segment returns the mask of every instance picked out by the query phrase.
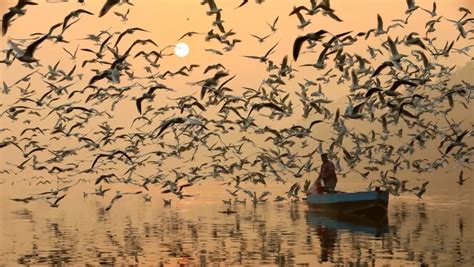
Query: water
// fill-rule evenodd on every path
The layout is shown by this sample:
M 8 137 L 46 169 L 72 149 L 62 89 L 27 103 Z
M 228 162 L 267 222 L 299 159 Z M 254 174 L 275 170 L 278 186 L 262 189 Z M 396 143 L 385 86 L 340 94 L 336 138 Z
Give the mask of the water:
M 164 207 L 160 196 L 154 196 L 151 202 L 145 202 L 140 195 L 125 195 L 106 213 L 105 208 L 113 195 L 83 197 L 81 189 L 72 189 L 58 208 L 50 208 L 45 201 L 38 201 L 27 204 L 17 203 L 7 199 L 8 189 L 2 196 L 0 263 L 4 266 L 20 265 L 106 265 L 189 266 L 271 266 L 374 265 L 417 266 L 424 264 L 439 266 L 472 266 L 474 262 L 472 188 L 465 187 L 455 192 L 436 192 L 420 201 L 411 196 L 391 197 L 387 221 L 374 222 L 365 220 L 341 219 L 310 211 L 304 203 L 278 203 L 270 201 L 256 206 L 239 204 L 231 206 L 238 213 L 226 214 L 217 212 L 227 207 L 220 199 L 204 198 L 195 198 L 182 201 L 173 200 L 171 207 Z

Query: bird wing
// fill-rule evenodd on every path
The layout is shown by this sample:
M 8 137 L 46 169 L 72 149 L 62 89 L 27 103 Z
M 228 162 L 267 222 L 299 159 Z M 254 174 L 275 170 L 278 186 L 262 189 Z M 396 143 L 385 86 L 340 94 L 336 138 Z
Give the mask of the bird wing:
M 306 36 L 301 36 L 296 38 L 294 42 L 293 49 L 293 57 L 295 61 L 296 61 L 299 55 L 299 53 L 301 49 L 303 43 L 309 39 L 308 35 L 304 35 Z
M 26 48 L 24 55 L 27 56 L 33 57 L 33 54 L 37 47 L 44 41 L 49 37 L 49 34 L 47 34 L 32 43 Z
M 16 13 L 12 11 L 9 11 L 3 15 L 2 22 L 2 35 L 3 37 L 6 33 L 8 29 L 9 23 L 10 25 L 10 20 L 13 18 Z
M 264 56 L 266 58 L 275 48 L 278 44 L 277 42 L 273 47 L 269 50 L 268 51 Z
M 241 7 L 248 3 L 248 0 L 243 0 L 243 2 L 237 7 L 236 8 L 236 9 Z
M 100 12 L 99 17 L 101 17 L 105 15 L 112 7 L 120 2 L 120 0 L 106 0 L 106 1 Z

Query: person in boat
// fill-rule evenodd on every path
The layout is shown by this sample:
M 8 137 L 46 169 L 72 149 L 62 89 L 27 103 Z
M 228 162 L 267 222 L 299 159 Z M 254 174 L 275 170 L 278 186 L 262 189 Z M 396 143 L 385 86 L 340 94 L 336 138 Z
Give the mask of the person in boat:
M 322 162 L 321 169 L 318 177 L 310 188 L 308 193 L 315 193 L 320 194 L 326 192 L 334 191 L 337 183 L 337 176 L 335 170 L 335 166 L 328 158 L 328 153 L 323 153 L 325 154 L 321 154 L 321 158 Z

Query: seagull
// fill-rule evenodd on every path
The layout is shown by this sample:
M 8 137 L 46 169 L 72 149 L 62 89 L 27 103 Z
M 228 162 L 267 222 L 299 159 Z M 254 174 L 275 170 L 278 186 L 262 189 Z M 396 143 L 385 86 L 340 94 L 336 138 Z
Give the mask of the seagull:
M 253 104 L 253 105 L 248 114 L 247 119 L 253 111 L 253 110 L 257 110 L 258 111 L 262 109 L 263 108 L 269 108 L 275 110 L 276 110 L 283 113 L 285 112 L 282 108 L 275 104 L 270 102 L 266 102 L 268 103 L 263 103 Z
M 123 197 L 123 195 L 128 194 L 141 194 L 142 192 L 143 191 L 131 192 L 121 193 L 121 192 L 117 190 L 116 193 L 116 194 L 109 204 L 105 209 L 107 211 L 109 211 L 112 207 L 114 203 L 114 202 Z
M 276 18 L 272 24 L 271 26 L 267 21 L 267 24 L 270 28 L 272 32 L 276 32 L 277 30 L 276 25 L 278 21 L 279 17 L 280 16 L 276 17 Z
M 114 12 L 115 15 L 121 18 L 121 21 L 124 22 L 128 21 L 128 17 L 127 17 L 130 11 L 130 9 L 126 9 L 128 10 L 123 14 L 118 12 Z
M 221 12 L 218 12 L 216 15 L 215 19 L 212 24 L 213 26 L 217 26 L 219 30 L 223 33 L 226 33 L 225 29 L 223 25 L 223 21 L 224 22 L 221 18 Z
M 325 65 L 324 61 L 327 57 L 328 54 L 327 53 L 330 47 L 331 46 L 326 46 L 320 54 L 316 63 L 314 64 L 304 64 L 300 66 L 309 66 L 314 67 L 318 69 L 323 69 L 326 67 L 326 63 Z M 329 53 L 335 53 L 336 51 L 337 50 L 333 50 L 333 51 Z
M 377 67 L 371 76 L 371 78 L 372 78 L 380 74 L 381 71 L 387 67 L 393 67 L 396 65 L 391 61 L 386 61 L 381 64 L 381 65 Z
M 460 134 L 460 135 L 456 137 L 455 141 L 453 142 L 447 147 L 445 152 L 444 155 L 447 155 L 454 147 L 459 146 L 466 146 L 466 145 L 462 140 L 469 132 L 469 130 L 465 130 L 465 131 Z
M 38 46 L 50 36 L 50 34 L 49 33 L 35 41 L 30 44 L 24 51 L 19 48 L 16 44 L 9 40 L 7 42 L 11 49 L 15 51 L 15 57 L 22 62 L 29 63 L 37 62 L 40 61 L 33 56 Z
M 201 34 L 205 34 L 201 32 L 189 31 L 191 32 L 188 32 L 182 35 L 177 41 L 179 41 L 185 37 L 192 37 L 194 35 Z
M 294 7 L 291 13 L 289 14 L 290 16 L 296 14 L 298 18 L 300 23 L 297 27 L 297 28 L 302 30 L 311 23 L 311 20 L 305 20 L 305 19 L 301 13 L 301 10 L 305 10 L 305 11 L 309 12 L 309 11 L 306 7 L 302 6 L 298 7 Z
M 359 112 L 361 112 L 363 107 L 366 103 L 367 102 L 363 102 L 353 107 L 351 103 L 350 104 L 346 110 L 345 115 L 344 113 L 343 117 L 351 119 L 361 119 L 365 116 Z
M 50 205 L 50 207 L 54 207 L 55 208 L 59 207 L 59 201 L 60 201 L 67 195 L 65 194 L 57 198 L 56 199 L 54 202 L 50 202 L 47 200 L 46 200 Z
M 422 8 L 420 8 L 429 14 L 433 17 L 437 16 L 436 9 L 437 11 L 437 6 L 435 1 L 433 1 L 432 10 L 430 11 L 426 9 Z
M 255 59 L 257 59 L 261 62 L 266 62 L 268 61 L 268 57 L 272 52 L 278 44 L 277 42 L 273 47 L 268 50 L 264 56 L 250 56 L 244 55 L 244 57 Z
M 76 59 L 77 51 L 78 51 L 79 45 L 77 45 L 75 50 L 74 52 L 70 52 L 70 51 L 63 47 L 61 48 L 70 56 L 71 60 L 75 60 Z
M 463 185 L 465 181 L 469 180 L 471 178 L 466 178 L 465 180 L 463 176 L 463 172 L 462 170 L 459 174 L 459 178 L 457 182 L 461 187 Z
M 179 123 L 177 124 L 187 123 L 190 125 L 198 125 L 207 130 L 208 130 L 201 120 L 185 117 L 176 117 L 163 121 L 160 126 L 153 131 L 154 132 L 157 130 L 159 130 L 155 137 L 159 137 L 167 128 L 173 125 Z
M 419 8 L 416 4 L 415 6 L 415 0 L 406 0 L 407 6 L 407 10 L 404 12 L 407 14 L 412 13 L 414 11 Z
M 17 4 L 13 7 L 10 7 L 8 12 L 3 15 L 2 22 L 2 36 L 4 36 L 7 32 L 9 26 L 12 19 L 15 15 L 21 16 L 25 14 L 25 10 L 22 8 L 24 8 L 28 5 L 38 5 L 38 3 L 32 1 L 26 0 L 18 0 Z
M 9 199 L 16 202 L 30 203 L 29 202 L 36 199 L 32 196 L 29 197 L 23 198 L 17 198 Z
M 121 0 L 106 0 L 100 12 L 99 17 L 101 17 L 105 15 L 113 6 L 121 2 L 119 1 Z
M 264 42 L 266 38 L 270 37 L 272 34 L 269 34 L 263 37 L 258 36 L 253 34 L 249 34 L 252 36 L 258 39 L 259 42 L 262 43 Z
M 418 192 L 415 193 L 415 194 L 420 200 L 422 197 L 422 196 L 426 191 L 426 187 L 429 183 L 429 181 L 427 181 L 423 183 L 421 188 L 419 188 Z M 413 190 L 417 189 L 417 188 L 416 186 Z
M 63 22 L 62 25 L 62 29 L 63 31 L 67 28 L 68 24 L 67 26 L 68 21 L 72 18 L 78 17 L 82 13 L 90 15 L 94 15 L 94 14 L 86 10 L 82 9 L 78 9 L 76 10 L 71 12 L 65 17 Z
M 312 33 L 307 34 L 303 36 L 297 37 L 294 42 L 293 49 L 293 57 L 295 61 L 296 61 L 299 55 L 302 45 L 305 41 L 317 41 L 322 39 L 326 33 L 329 33 L 325 30 L 319 30 L 319 31 Z
M 95 165 L 100 158 L 105 157 L 110 160 L 112 160 L 115 155 L 119 154 L 123 156 L 129 160 L 131 162 L 133 162 L 131 158 L 124 152 L 120 150 L 117 150 L 105 155 L 104 153 L 98 155 L 93 162 L 93 163 L 90 168 L 91 169 L 93 169 Z
M 406 36 L 406 37 L 404 40 L 404 44 L 408 46 L 415 45 L 419 46 L 420 47 L 425 50 L 427 49 L 426 47 L 420 38 L 416 37 L 412 37 L 419 34 L 415 32 L 413 32 Z
M 339 22 L 342 22 L 342 18 L 341 20 L 334 12 L 335 10 L 330 7 L 330 0 L 322 0 L 321 4 L 319 5 L 323 11 L 322 12 L 323 15 L 327 15 L 333 19 Z
M 122 32 L 117 39 L 114 45 L 114 48 L 117 47 L 118 44 L 123 37 L 127 34 L 132 34 L 138 31 L 148 32 L 147 30 L 137 27 L 132 27 L 134 28 L 129 28 Z
M 205 13 L 209 16 L 213 15 L 214 14 L 220 13 L 223 10 L 219 8 L 218 8 L 214 0 L 204 0 L 204 1 L 200 3 L 203 5 L 207 3 L 209 5 L 209 9 L 211 9 Z
M 243 1 L 240 5 L 235 8 L 236 9 L 237 9 L 243 6 L 248 3 L 248 0 L 243 0 Z
M 168 89 L 166 86 L 162 85 L 158 85 L 156 86 L 150 87 L 148 91 L 140 97 L 136 99 L 136 104 L 138 112 L 141 114 L 142 112 L 141 104 L 144 99 L 153 99 L 154 95 L 154 91 L 158 89 Z

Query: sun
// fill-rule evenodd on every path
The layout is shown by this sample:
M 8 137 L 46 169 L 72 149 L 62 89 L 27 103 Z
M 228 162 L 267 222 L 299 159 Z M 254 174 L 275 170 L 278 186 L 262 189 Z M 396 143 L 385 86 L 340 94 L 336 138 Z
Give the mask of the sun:
M 181 42 L 181 43 L 176 44 L 174 51 L 176 55 L 176 56 L 180 57 L 184 57 L 188 55 L 189 53 L 189 46 L 185 43 Z

